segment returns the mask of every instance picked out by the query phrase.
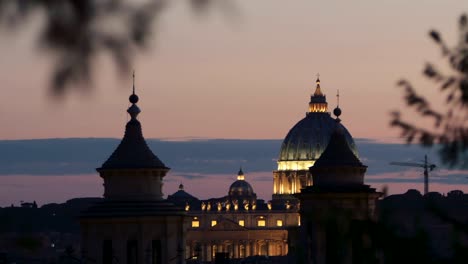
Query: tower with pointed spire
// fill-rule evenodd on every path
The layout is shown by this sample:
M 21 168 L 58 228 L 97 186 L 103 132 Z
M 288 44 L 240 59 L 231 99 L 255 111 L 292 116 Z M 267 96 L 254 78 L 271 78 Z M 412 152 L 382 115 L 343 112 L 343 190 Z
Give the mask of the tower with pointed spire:
M 176 263 L 184 263 L 185 226 L 184 228 L 185 215 L 184 210 L 164 200 L 162 190 L 163 180 L 169 169 L 149 148 L 143 136 L 140 122 L 137 117 L 141 110 L 137 105 L 139 98 L 135 92 L 135 78 L 133 74 L 133 92 L 129 98 L 131 105 L 127 110 L 130 119 L 126 125 L 124 137 L 111 155 L 97 171 L 104 182 L 104 200 L 81 213 L 80 222 L 82 233 L 82 253 L 85 258 L 93 259 L 96 263 L 109 264 L 117 262 L 122 263 L 168 263 L 172 260 L 176 260 Z
M 336 124 L 328 144 L 321 156 L 310 169 L 314 184 L 303 189 L 295 196 L 300 200 L 301 230 L 301 241 L 297 244 L 304 248 L 299 251 L 306 253 L 301 256 L 303 262 L 320 264 L 333 263 L 363 263 L 362 254 L 353 254 L 353 250 L 363 246 L 362 242 L 368 234 L 361 227 L 370 220 L 375 220 L 375 209 L 377 200 L 382 194 L 364 183 L 364 175 L 367 168 L 352 151 L 346 139 L 345 131 L 340 124 L 339 116 L 342 111 L 337 111 L 338 107 L 334 110 L 336 117 Z

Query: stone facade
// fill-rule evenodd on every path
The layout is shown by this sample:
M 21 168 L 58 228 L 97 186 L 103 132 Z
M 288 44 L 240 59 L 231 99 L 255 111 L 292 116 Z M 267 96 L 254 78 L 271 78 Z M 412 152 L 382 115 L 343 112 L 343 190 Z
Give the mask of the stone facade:
M 288 254 L 289 234 L 289 229 L 296 228 L 300 225 L 300 219 L 298 211 L 298 205 L 287 201 L 280 203 L 267 203 L 257 198 L 250 184 L 246 182 L 242 170 L 238 175 L 238 180 L 231 184 L 227 195 L 223 197 L 200 200 L 185 192 L 182 184 L 178 191 L 168 197 L 169 201 L 185 207 L 189 219 L 188 224 L 186 250 L 186 259 L 195 259 L 203 261 L 213 261 L 216 253 L 224 253 L 229 259 L 239 259 L 258 255 L 283 257 Z

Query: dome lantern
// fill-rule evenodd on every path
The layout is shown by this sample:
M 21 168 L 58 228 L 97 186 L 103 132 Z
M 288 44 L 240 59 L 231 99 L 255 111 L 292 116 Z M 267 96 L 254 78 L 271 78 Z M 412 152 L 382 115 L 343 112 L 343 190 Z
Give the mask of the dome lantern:
M 311 96 L 309 104 L 309 113 L 324 113 L 328 111 L 328 105 L 326 100 L 326 96 L 321 91 L 319 75 L 317 75 L 316 86 L 315 93 Z
M 237 180 L 245 180 L 245 178 L 244 174 L 242 170 L 242 167 L 240 167 L 237 177 Z

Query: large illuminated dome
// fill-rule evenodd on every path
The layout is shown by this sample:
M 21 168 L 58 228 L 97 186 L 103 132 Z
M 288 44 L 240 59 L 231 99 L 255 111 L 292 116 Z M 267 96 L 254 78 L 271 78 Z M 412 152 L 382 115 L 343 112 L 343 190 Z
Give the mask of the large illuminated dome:
M 296 124 L 288 133 L 281 146 L 278 161 L 278 169 L 274 173 L 274 180 L 273 193 L 275 199 L 275 195 L 288 195 L 300 192 L 300 189 L 313 184 L 311 175 L 308 170 L 320 156 L 328 145 L 331 136 L 337 125 L 342 127 L 346 140 L 354 154 L 358 156 L 355 144 L 353 138 L 343 125 L 333 118 L 328 111 L 328 105 L 326 100 L 326 96 L 322 93 L 319 79 L 317 79 L 315 92 L 311 96 L 309 104 L 309 110 L 305 117 Z M 340 115 L 342 111 L 337 108 L 337 114 Z
M 308 170 L 320 156 L 327 146 L 332 133 L 337 125 L 342 127 L 344 131 L 346 139 L 353 153 L 357 156 L 357 152 L 353 138 L 343 125 L 331 117 L 329 113 L 314 113 L 312 112 L 307 114 L 307 116 L 301 120 L 289 131 L 282 144 L 280 151 L 278 162 L 278 170 Z

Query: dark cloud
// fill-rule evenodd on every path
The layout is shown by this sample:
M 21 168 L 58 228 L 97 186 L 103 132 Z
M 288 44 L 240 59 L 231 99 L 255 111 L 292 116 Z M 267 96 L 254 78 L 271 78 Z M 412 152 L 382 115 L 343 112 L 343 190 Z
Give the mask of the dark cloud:
M 155 154 L 171 168 L 171 175 L 190 180 L 206 178 L 216 174 L 234 175 L 241 165 L 246 173 L 270 172 L 277 168 L 276 160 L 282 140 L 241 140 L 205 139 L 185 140 L 181 141 L 149 139 L 148 143 Z M 0 141 L 0 175 L 56 175 L 95 174 L 95 168 L 100 166 L 109 156 L 119 143 L 119 139 L 93 138 L 74 138 L 68 139 L 10 140 Z M 435 149 L 430 149 L 412 145 L 384 143 L 368 139 L 356 139 L 361 161 L 368 166 L 367 177 L 367 182 L 421 182 L 422 169 L 394 166 L 388 164 L 392 161 L 404 161 L 421 162 L 426 153 L 431 161 L 439 165 Z M 466 171 L 460 170 L 445 170 L 442 166 L 435 171 L 431 173 L 431 181 L 435 182 L 468 184 Z M 271 181 L 271 176 L 257 175 L 254 181 Z
M 170 174 L 173 176 L 179 177 L 185 179 L 192 180 L 196 180 L 208 178 L 211 176 L 206 174 L 192 173 L 185 173 L 171 172 Z

